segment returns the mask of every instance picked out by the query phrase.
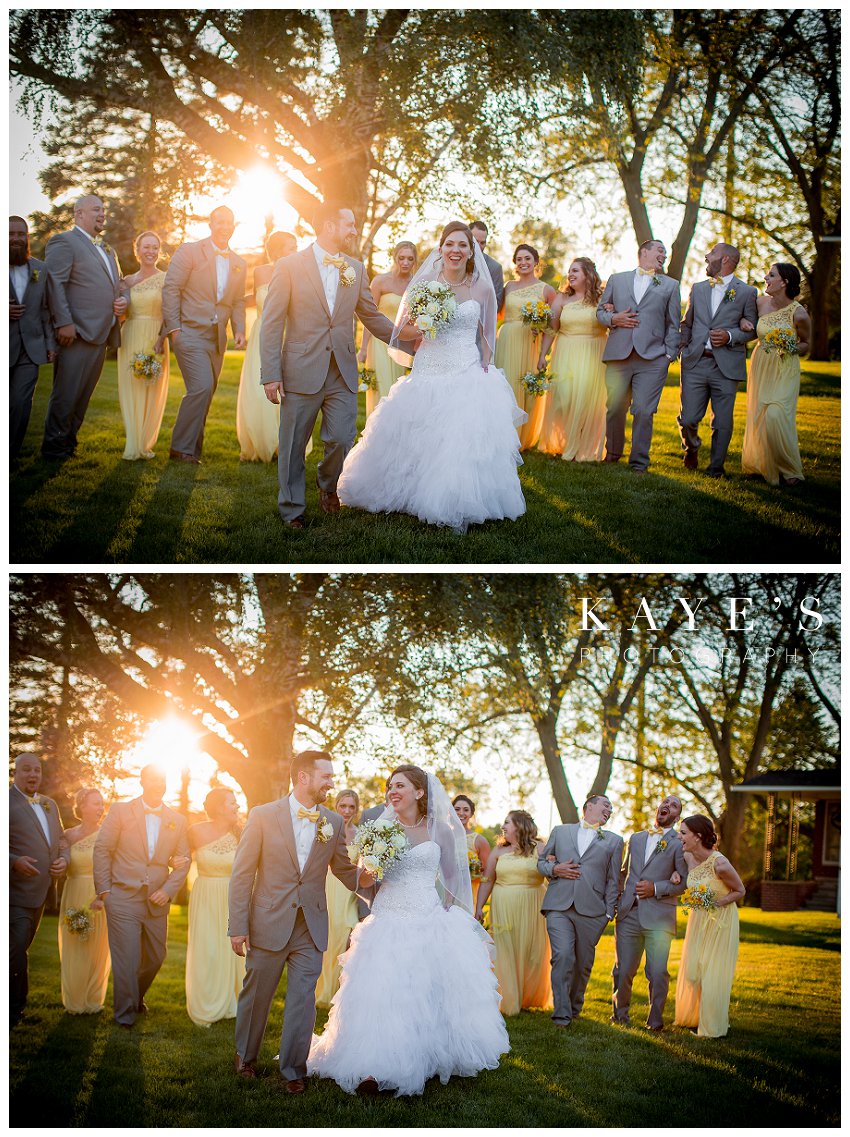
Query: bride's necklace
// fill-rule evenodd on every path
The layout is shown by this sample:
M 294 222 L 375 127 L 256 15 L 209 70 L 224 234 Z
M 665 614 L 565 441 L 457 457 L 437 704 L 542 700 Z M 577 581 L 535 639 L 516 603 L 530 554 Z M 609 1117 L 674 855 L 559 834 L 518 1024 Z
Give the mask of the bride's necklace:
M 425 819 L 423 815 L 416 823 L 411 825 L 407 825 L 399 819 L 398 819 L 403 828 L 408 829 L 414 829 L 420 826 Z
M 438 274 L 438 279 L 445 283 L 453 290 L 467 286 L 470 279 L 470 275 L 468 271 L 460 281 L 454 282 L 448 279 L 445 275 L 442 268 Z

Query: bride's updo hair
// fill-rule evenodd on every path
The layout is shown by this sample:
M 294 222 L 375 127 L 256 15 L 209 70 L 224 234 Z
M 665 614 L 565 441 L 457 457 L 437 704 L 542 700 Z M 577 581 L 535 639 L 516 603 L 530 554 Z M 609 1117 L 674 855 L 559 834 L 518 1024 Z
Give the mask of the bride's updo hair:
M 454 232 L 461 232 L 465 234 L 468 240 L 470 249 L 470 256 L 466 265 L 466 272 L 470 274 L 474 272 L 475 260 L 474 254 L 475 246 L 475 240 L 469 227 L 464 223 L 456 220 L 448 223 L 444 228 L 440 236 L 439 245 L 441 250 L 446 239 Z
M 392 771 L 387 780 L 387 788 L 395 775 L 400 774 L 407 778 L 417 790 L 423 790 L 423 796 L 416 800 L 420 816 L 427 816 L 428 796 L 428 781 L 427 774 L 420 768 L 412 764 L 402 764 Z
M 690 832 L 697 836 L 705 848 L 711 849 L 717 844 L 718 838 L 717 834 L 709 818 L 702 815 L 694 815 L 687 818 L 682 819 L 681 824 L 686 825 Z

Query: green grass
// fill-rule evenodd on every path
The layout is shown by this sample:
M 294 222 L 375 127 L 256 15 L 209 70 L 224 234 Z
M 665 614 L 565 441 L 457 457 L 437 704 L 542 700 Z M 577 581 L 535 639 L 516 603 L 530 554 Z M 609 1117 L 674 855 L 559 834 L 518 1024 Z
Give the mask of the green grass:
M 497 1070 L 447 1084 L 429 1083 L 423 1098 L 361 1101 L 328 1082 L 312 1081 L 304 1098 L 291 1099 L 283 1093 L 274 1061 L 282 1016 L 282 998 L 276 998 L 260 1061 L 260 1080 L 242 1084 L 233 1073 L 233 1022 L 219 1022 L 207 1030 L 193 1026 L 184 1011 L 186 911 L 177 908 L 172 916 L 168 959 L 147 997 L 151 1012 L 129 1033 L 111 1021 L 111 987 L 105 1012 L 94 1016 L 66 1016 L 60 1004 L 55 918 L 45 918 L 30 954 L 31 994 L 27 1012 L 10 1037 L 11 1125 L 75 1127 L 308 1127 L 629 1127 L 676 1124 L 687 1127 L 831 1127 L 839 1125 L 840 925 L 836 916 L 818 913 L 769 914 L 743 909 L 741 947 L 732 998 L 730 1034 L 723 1040 L 702 1039 L 678 1028 L 656 1036 L 634 1027 L 626 1031 L 608 1024 L 613 937 L 609 929 L 600 942 L 584 1015 L 568 1033 L 556 1031 L 545 1013 L 527 1012 L 508 1020 L 512 1050 Z M 633 1021 L 642 1022 L 647 986 L 641 972 L 635 986 Z M 682 941 L 675 940 L 671 954 L 670 1020 Z M 391 984 L 381 984 L 388 994 L 384 1010 L 375 999 L 376 1024 L 362 1023 L 363 1030 L 379 1029 L 380 1014 L 391 1013 Z
M 168 403 L 155 461 L 123 462 L 123 430 L 118 405 L 115 363 L 107 363 L 81 432 L 77 457 L 61 464 L 40 459 L 39 446 L 51 378 L 46 367 L 38 386 L 30 430 L 10 484 L 11 563 L 229 563 L 439 563 L 446 564 L 661 563 L 775 562 L 793 565 L 839 561 L 840 376 L 838 364 L 806 364 L 797 420 L 806 482 L 793 490 L 773 488 L 740 475 L 740 455 L 745 416 L 745 392 L 739 393 L 728 481 L 717 482 L 683 468 L 675 417 L 678 410 L 678 369 L 672 369 L 656 421 L 650 476 L 637 478 L 624 466 L 576 464 L 534 453 L 527 455 L 520 474 L 529 512 L 517 522 L 494 522 L 472 528 L 465 538 L 401 515 L 371 515 L 349 510 L 329 520 L 318 509 L 315 468 L 322 449 L 317 435 L 308 466 L 308 528 L 300 534 L 283 528 L 276 511 L 277 466 L 240 462 L 235 429 L 240 353 L 229 353 L 209 419 L 202 467 L 168 463 L 169 438 L 184 387 L 174 364 Z

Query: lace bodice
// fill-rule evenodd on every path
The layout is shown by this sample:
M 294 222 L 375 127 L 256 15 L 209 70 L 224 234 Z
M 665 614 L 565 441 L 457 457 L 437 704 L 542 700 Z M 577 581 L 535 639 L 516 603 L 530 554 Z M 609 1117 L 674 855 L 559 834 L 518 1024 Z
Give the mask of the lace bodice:
M 419 915 L 438 906 L 440 902 L 436 887 L 437 870 L 440 862 L 440 848 L 436 842 L 428 840 L 412 847 L 398 863 L 386 873 L 372 908 L 373 913 L 390 912 L 399 915 Z
M 93 852 L 97 837 L 97 831 L 75 842 L 70 848 L 70 862 L 68 870 L 68 877 L 89 876 L 93 875 Z
M 196 860 L 199 876 L 212 877 L 229 877 L 231 874 L 238 841 L 235 835 L 231 833 L 227 833 L 209 843 L 199 847 L 196 851 Z
M 581 302 L 574 301 L 563 305 L 559 319 L 559 332 L 562 336 L 604 338 L 608 331 L 597 319 L 595 307 Z
M 476 342 L 479 323 L 479 303 L 475 300 L 465 300 L 460 303 L 454 320 L 434 340 L 426 339 L 415 355 L 413 372 L 418 375 L 425 373 L 451 374 L 480 362 L 480 353 Z
M 533 284 L 519 289 L 512 289 L 506 293 L 505 299 L 504 322 L 522 322 L 522 306 L 529 300 L 543 300 L 546 286 L 543 281 L 538 281 Z
M 132 286 L 129 293 L 129 306 L 127 314 L 129 319 L 148 319 L 162 321 L 162 290 L 166 273 L 158 272 L 152 276 Z
M 794 313 L 800 305 L 796 300 L 777 310 L 767 312 L 760 316 L 757 323 L 757 336 L 762 341 L 769 331 L 776 329 L 786 330 L 796 334 L 796 330 L 794 322 Z
M 688 887 L 693 887 L 697 885 L 707 885 L 716 898 L 725 896 L 730 890 L 726 884 L 717 876 L 715 866 L 720 856 L 720 852 L 714 851 L 701 863 L 690 869 L 687 880 Z

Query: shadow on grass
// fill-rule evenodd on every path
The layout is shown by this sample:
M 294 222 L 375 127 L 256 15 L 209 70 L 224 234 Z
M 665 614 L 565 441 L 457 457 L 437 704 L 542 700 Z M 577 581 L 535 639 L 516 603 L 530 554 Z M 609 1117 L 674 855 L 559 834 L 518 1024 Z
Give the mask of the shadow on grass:
M 59 1017 L 52 1028 L 40 1040 L 27 1065 L 24 1077 L 15 1085 L 10 1094 L 9 1115 L 10 1125 L 25 1127 L 32 1125 L 34 1103 L 37 1103 L 38 1126 L 56 1125 L 65 1128 L 68 1124 L 68 1099 L 73 1100 L 84 1080 L 96 1047 L 97 1030 L 104 1020 L 104 1015 L 73 1015 L 65 1013 Z M 10 1035 L 10 1049 L 15 1050 L 15 1034 Z M 44 1078 L 44 1070 L 52 1071 L 49 1079 Z M 28 1025 L 29 1014 L 24 1021 L 24 1030 Z
M 836 919 L 834 931 L 809 931 L 803 926 L 795 926 L 784 925 L 779 927 L 758 921 L 747 919 L 745 908 L 740 913 L 740 942 L 771 944 L 817 949 L 840 952 L 840 922 Z

